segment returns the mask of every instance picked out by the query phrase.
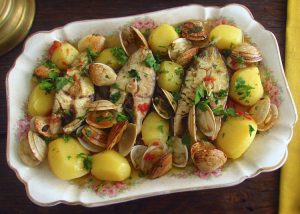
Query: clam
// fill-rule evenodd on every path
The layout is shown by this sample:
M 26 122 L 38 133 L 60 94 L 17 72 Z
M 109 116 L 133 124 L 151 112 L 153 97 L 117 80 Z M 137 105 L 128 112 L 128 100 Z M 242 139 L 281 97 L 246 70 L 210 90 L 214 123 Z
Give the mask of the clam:
M 129 154 L 132 148 L 136 141 L 136 136 L 137 134 L 136 129 L 136 125 L 132 123 L 129 123 L 127 126 L 126 130 L 124 131 L 122 136 L 118 144 L 118 151 L 121 155 L 126 156 Z
M 137 169 L 141 169 L 142 161 L 144 154 L 148 148 L 147 146 L 141 145 L 136 145 L 134 146 L 133 146 L 131 151 L 130 154 L 130 158 L 134 168 Z
M 152 144 L 151 144 L 145 152 L 142 159 L 141 164 L 141 168 L 144 173 L 148 174 L 151 170 L 152 169 L 155 162 L 159 160 L 160 157 L 166 153 L 167 153 L 167 145 L 164 143 L 160 142 L 156 142 Z
M 93 102 L 88 102 L 86 105 L 86 106 L 89 112 L 90 111 L 97 111 L 112 110 L 116 110 L 118 107 L 110 101 L 108 100 L 97 100 Z
M 128 120 L 124 121 L 114 124 L 109 133 L 107 140 L 108 143 L 106 148 L 109 150 L 111 149 L 120 141 L 122 136 L 128 125 Z
M 47 146 L 44 140 L 35 133 L 34 132 L 30 130 L 27 135 L 27 137 L 24 137 L 21 141 L 19 145 L 18 152 L 20 158 L 26 165 L 31 166 L 36 166 L 42 162 L 46 157 L 47 153 Z
M 271 128 L 277 120 L 278 118 L 278 109 L 276 105 L 271 103 L 269 96 L 265 96 L 259 100 L 254 106 L 252 106 L 249 112 L 249 113 L 253 118 L 257 124 L 258 130 L 261 131 L 265 131 Z
M 132 26 L 131 26 L 124 29 L 120 32 L 119 36 L 121 43 L 122 47 L 128 56 L 132 55 L 132 54 L 142 46 L 148 48 L 148 44 L 147 41 L 144 36 L 139 30 Z
M 188 150 L 186 146 L 186 145 L 183 144 L 181 139 L 177 137 L 174 137 L 172 140 L 172 145 L 171 143 L 172 151 L 172 161 L 174 166 L 181 168 L 186 166 L 188 161 Z
M 96 128 L 102 129 L 103 128 L 111 128 L 115 123 L 115 112 L 111 110 L 112 111 L 93 111 L 88 113 L 86 119 L 87 124 Z
M 109 86 L 115 83 L 117 76 L 115 72 L 112 68 L 107 65 L 100 63 L 93 63 L 89 65 L 89 76 L 94 85 L 99 86 Z
M 50 126 L 49 124 L 50 122 L 48 118 L 46 117 L 38 116 L 36 116 L 32 118 L 30 123 L 31 129 L 32 130 L 45 137 L 50 138 L 52 137 L 52 134 L 50 130 Z
M 74 131 L 78 129 L 80 127 L 84 120 L 84 118 L 82 119 L 77 118 L 71 122 L 63 127 L 63 129 L 64 133 L 69 134 L 70 134 Z
M 178 57 L 186 51 L 192 48 L 193 47 L 192 42 L 184 38 L 179 38 L 175 40 L 174 40 L 169 47 L 168 52 L 169 57 L 172 61 L 176 61 Z
M 207 38 L 208 34 L 204 27 L 203 22 L 199 20 L 190 20 L 192 21 L 188 21 L 181 25 L 181 35 L 185 38 L 189 40 L 195 41 L 199 41 L 203 40 Z
M 167 153 L 163 155 L 154 163 L 154 164 L 149 174 L 149 177 L 153 179 L 160 177 L 167 173 L 172 167 L 172 153 Z
M 215 146 L 208 142 L 204 141 L 202 142 L 198 142 L 192 145 L 191 150 L 191 157 L 193 161 L 193 162 L 198 169 L 203 172 L 211 172 L 221 167 L 226 163 L 227 159 L 226 155 L 220 150 L 215 148 Z
M 198 53 L 200 49 L 199 47 L 196 47 L 192 48 L 179 55 L 179 56 L 176 61 L 176 63 L 180 64 L 180 65 L 184 66 L 188 64 L 193 60 L 194 56 L 196 56 Z
M 82 146 L 88 150 L 92 152 L 99 152 L 105 150 L 107 141 L 107 137 L 108 135 L 105 131 L 97 129 L 91 126 L 86 125 L 78 128 L 76 132 L 77 136 L 78 139 Z
M 163 118 L 166 119 L 170 119 L 172 115 L 175 111 L 177 106 L 177 104 L 172 94 L 169 92 L 163 89 L 159 89 L 158 95 L 157 96 L 152 98 L 152 103 L 153 107 L 158 114 Z
M 203 111 L 193 106 L 190 110 L 188 118 L 188 129 L 191 136 L 195 143 L 196 142 L 197 142 L 202 133 L 206 136 L 212 138 L 213 141 L 216 137 L 218 132 L 221 125 L 221 119 L 216 119 L 216 118 L 213 113 L 213 112 L 209 106 L 207 106 L 207 110 Z M 201 133 L 198 132 L 200 131 Z

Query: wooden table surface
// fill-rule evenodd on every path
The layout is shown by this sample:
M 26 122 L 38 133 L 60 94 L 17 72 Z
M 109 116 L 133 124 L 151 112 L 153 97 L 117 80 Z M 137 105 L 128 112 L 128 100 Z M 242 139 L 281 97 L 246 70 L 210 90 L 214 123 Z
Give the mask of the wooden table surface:
M 40 207 L 34 204 L 27 198 L 24 186 L 17 178 L 13 172 L 8 166 L 6 160 L 6 127 L 7 123 L 5 89 L 5 79 L 7 71 L 11 68 L 16 58 L 22 52 L 23 42 L 14 49 L 5 55 L 0 57 L 0 75 L 1 81 L 0 88 L 0 97 L 1 101 L 0 110 L 0 135 L 1 139 L 0 148 L 0 213 L 20 213 L 27 212 L 34 213 L 66 212 L 81 213 L 86 211 L 90 212 L 105 213 L 207 213 L 278 213 L 280 171 L 261 174 L 254 178 L 243 182 L 242 184 L 232 187 L 210 190 L 205 190 L 181 193 L 148 198 L 124 203 L 97 208 L 89 209 L 79 206 L 72 206 L 60 205 L 48 208 Z M 138 14 L 193 3 L 198 3 L 204 5 L 214 5 L 223 6 L 233 1 L 227 0 L 209 0 L 203 1 L 172 0 L 164 1 L 148 0 L 138 1 L 104 0 L 98 1 L 62 0 L 42 1 L 36 1 L 36 16 L 30 34 L 37 31 L 48 30 L 63 25 L 75 20 L 117 17 Z M 282 59 L 284 60 L 285 38 L 286 8 L 286 0 L 254 0 L 250 1 L 244 0 L 234 2 L 246 5 L 252 12 L 256 20 L 262 24 L 276 35 L 281 52 Z M 15 90 L 20 90 L 17 86 Z

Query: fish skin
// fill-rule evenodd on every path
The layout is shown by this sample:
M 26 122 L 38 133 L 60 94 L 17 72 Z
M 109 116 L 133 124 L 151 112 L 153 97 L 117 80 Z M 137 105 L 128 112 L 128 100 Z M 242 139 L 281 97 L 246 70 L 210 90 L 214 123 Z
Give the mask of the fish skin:
M 148 110 L 149 110 L 151 102 L 152 97 L 154 92 L 156 80 L 156 72 L 151 68 L 146 65 L 144 61 L 146 57 L 150 54 L 152 55 L 152 50 L 145 48 L 141 48 L 132 54 L 127 62 L 121 69 L 118 73 L 117 77 L 116 82 L 117 87 L 111 88 L 110 95 L 112 95 L 116 93 L 120 93 L 120 98 L 114 103 L 119 106 L 119 111 L 123 110 L 122 109 L 122 105 L 126 98 L 127 94 L 132 94 L 133 100 L 133 104 L 134 122 L 136 125 L 137 131 L 137 135 L 141 130 L 142 122 L 146 115 L 148 111 L 142 112 L 139 109 L 139 105 L 145 104 L 149 106 Z M 133 69 L 136 70 L 141 80 L 137 80 L 129 75 L 129 71 Z
M 194 104 L 194 100 L 197 87 L 205 85 L 207 89 L 214 93 L 224 90 L 228 91 L 229 85 L 229 76 L 227 68 L 223 60 L 222 56 L 219 52 L 217 48 L 213 46 L 209 46 L 203 50 L 193 62 L 186 72 L 185 80 L 182 86 L 181 91 L 181 98 L 179 99 L 174 119 L 174 135 L 179 137 L 183 135 L 182 120 L 189 112 L 191 108 Z M 213 83 L 205 82 L 204 79 L 207 75 L 215 79 Z M 218 105 L 220 104 L 224 106 L 226 104 L 227 96 L 222 99 L 220 99 Z M 212 99 L 210 102 L 213 110 L 217 105 Z

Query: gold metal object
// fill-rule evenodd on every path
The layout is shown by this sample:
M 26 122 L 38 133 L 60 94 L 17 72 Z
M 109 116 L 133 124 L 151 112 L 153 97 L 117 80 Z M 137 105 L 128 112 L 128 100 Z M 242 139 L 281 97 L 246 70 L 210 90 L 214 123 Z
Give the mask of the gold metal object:
M 0 56 L 4 54 L 16 46 L 20 42 L 23 40 L 29 31 L 32 24 L 35 13 L 35 0 L 0 0 Z

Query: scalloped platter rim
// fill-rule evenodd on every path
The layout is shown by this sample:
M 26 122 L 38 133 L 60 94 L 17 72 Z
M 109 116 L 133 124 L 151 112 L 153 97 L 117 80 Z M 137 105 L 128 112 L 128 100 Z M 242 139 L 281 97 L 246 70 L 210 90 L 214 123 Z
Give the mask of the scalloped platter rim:
M 40 206 L 51 206 L 61 203 L 72 205 L 81 205 L 89 207 L 101 206 L 153 196 L 188 191 L 226 187 L 236 185 L 263 172 L 276 170 L 284 164 L 287 158 L 287 146 L 293 134 L 293 127 L 297 120 L 297 111 L 285 77 L 278 45 L 274 34 L 267 30 L 255 20 L 249 9 L 242 5 L 236 4 L 231 4 L 221 8 L 217 7 L 206 7 L 199 5 L 189 5 L 137 15 L 119 18 L 86 20 L 73 22 L 61 27 L 48 31 L 34 33 L 26 40 L 22 54 L 17 59 L 14 65 L 7 75 L 6 82 L 7 107 L 8 111 L 7 144 L 7 162 L 18 178 L 25 186 L 27 194 L 31 201 Z M 46 47 L 54 40 L 74 40 L 90 33 L 100 33 L 107 35 L 117 30 L 123 25 L 140 18 L 151 18 L 157 23 L 167 22 L 173 24 L 192 18 L 206 19 L 221 17 L 219 16 L 231 17 L 261 50 L 265 65 L 272 71 L 278 85 L 281 89 L 283 99 L 278 111 L 286 113 L 285 117 L 280 117 L 276 125 L 269 131 L 258 136 L 242 158 L 231 162 L 223 170 L 222 175 L 204 179 L 196 176 L 192 173 L 180 174 L 173 173 L 155 180 L 139 179 L 123 191 L 124 184 L 118 184 L 119 194 L 100 198 L 94 191 L 90 191 L 95 185 L 90 188 L 82 188 L 73 183 L 59 180 L 52 175 L 46 163 L 37 168 L 28 168 L 19 159 L 16 152 L 17 140 L 16 136 L 17 128 L 17 121 L 23 117 L 23 106 L 29 93 L 29 85 L 31 74 L 37 60 L 43 54 Z M 26 90 L 16 90 L 15 84 L 20 89 L 24 88 Z M 107 188 L 112 192 L 117 189 Z

